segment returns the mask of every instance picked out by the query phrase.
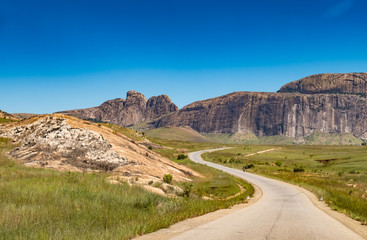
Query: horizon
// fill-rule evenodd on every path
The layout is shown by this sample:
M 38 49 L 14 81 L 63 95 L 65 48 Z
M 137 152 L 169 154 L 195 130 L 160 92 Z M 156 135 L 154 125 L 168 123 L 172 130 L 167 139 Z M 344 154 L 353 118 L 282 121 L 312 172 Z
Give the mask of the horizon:
M 229 1 L 175 1 L 161 0 L 153 2 L 147 0 L 129 1 L 108 0 L 103 2 L 85 0 L 53 2 L 38 0 L 31 2 L 5 0 L 0 9 L 0 78 L 1 85 L 0 109 L 10 113 L 47 113 L 98 106 L 107 100 L 126 97 L 126 91 L 136 90 L 148 98 L 166 93 L 180 109 L 193 102 L 240 91 L 261 92 L 275 92 L 285 84 L 314 74 L 362 72 L 367 72 L 367 47 L 365 43 L 367 32 L 363 31 L 367 18 L 364 12 L 367 2 L 360 0 L 335 0 L 296 2 L 289 0 L 276 1 L 262 0 L 258 2 L 233 0 Z

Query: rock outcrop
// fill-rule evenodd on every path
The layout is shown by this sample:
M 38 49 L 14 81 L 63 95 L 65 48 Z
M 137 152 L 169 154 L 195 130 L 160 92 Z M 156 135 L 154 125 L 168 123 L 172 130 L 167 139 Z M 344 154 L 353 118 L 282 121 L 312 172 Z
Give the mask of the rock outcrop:
M 117 99 L 106 101 L 98 107 L 59 112 L 61 113 L 74 116 L 83 119 L 88 119 L 116 124 L 122 126 L 127 126 L 139 123 L 143 121 L 150 121 L 170 113 L 178 110 L 178 108 L 167 95 L 154 96 L 147 100 L 143 94 L 135 91 L 128 91 L 126 99 Z
M 190 180 L 190 176 L 199 176 L 197 173 L 185 167 L 171 161 L 148 149 L 145 145 L 134 141 L 108 127 L 94 123 L 59 114 L 53 114 L 11 123 L 4 125 L 0 125 L 0 137 L 6 137 L 12 139 L 20 145 L 9 153 L 11 156 L 20 160 L 28 166 L 50 168 L 63 171 L 106 171 L 112 173 L 120 178 L 139 179 L 142 181 L 161 181 L 164 174 L 171 173 L 176 180 Z
M 365 96 L 367 93 L 367 73 L 339 73 L 337 74 L 322 74 L 312 75 L 299 80 L 287 84 L 282 87 L 278 92 L 297 92 L 306 94 L 327 93 L 350 94 L 357 94 Z
M 16 141 L 21 142 L 21 146 L 12 151 L 9 155 L 27 162 L 42 161 L 60 161 L 71 164 L 76 167 L 82 167 L 92 169 L 113 170 L 114 168 L 130 163 L 127 159 L 116 152 L 111 150 L 113 146 L 105 140 L 102 135 L 85 129 L 77 128 L 73 128 L 66 123 L 66 119 L 49 116 L 27 125 L 22 125 L 12 128 L 5 132 L 2 136 L 11 138 Z
M 359 74 L 334 74 L 314 75 L 286 85 L 277 93 L 236 92 L 223 96 L 190 104 L 178 111 L 153 122 L 155 127 L 178 126 L 188 126 L 201 133 L 253 133 L 259 136 L 266 136 L 279 135 L 297 138 L 307 136 L 316 131 L 323 133 L 351 133 L 358 137 L 367 139 L 367 100 L 364 94 L 367 90 L 366 81 L 366 73 Z

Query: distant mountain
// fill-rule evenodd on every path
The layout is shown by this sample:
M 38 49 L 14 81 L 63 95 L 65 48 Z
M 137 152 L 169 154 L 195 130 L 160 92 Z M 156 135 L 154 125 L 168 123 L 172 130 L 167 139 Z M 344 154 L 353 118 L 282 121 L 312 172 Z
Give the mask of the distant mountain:
M 273 136 L 277 135 L 295 138 L 303 138 L 315 132 L 331 134 L 341 134 L 350 133 L 360 138 L 367 139 L 367 73 L 350 73 L 346 74 L 320 74 L 311 76 L 286 84 L 276 93 L 244 92 L 236 92 L 219 97 L 192 103 L 178 111 L 160 118 L 152 123 L 153 127 L 188 126 L 200 133 L 214 133 L 218 134 L 239 133 L 247 134 L 252 133 L 258 136 Z
M 61 113 L 74 116 L 82 119 L 86 119 L 111 123 L 123 126 L 127 126 L 139 123 L 145 121 L 150 121 L 170 113 L 178 110 L 178 108 L 167 95 L 154 96 L 147 100 L 143 94 L 135 91 L 129 91 L 125 100 L 120 98 L 104 102 L 100 106 L 91 108 L 66 111 L 62 111 Z

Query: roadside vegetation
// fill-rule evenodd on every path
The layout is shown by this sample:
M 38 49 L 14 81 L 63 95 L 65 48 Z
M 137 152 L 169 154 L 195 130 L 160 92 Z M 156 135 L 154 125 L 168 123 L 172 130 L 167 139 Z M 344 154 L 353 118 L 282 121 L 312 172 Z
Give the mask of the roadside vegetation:
M 0 138 L 0 239 L 129 239 L 135 236 L 155 231 L 187 218 L 200 215 L 246 201 L 246 197 L 253 194 L 254 190 L 251 185 L 242 180 L 208 167 L 192 163 L 186 158 L 177 160 L 178 154 L 193 150 L 215 147 L 218 145 L 210 145 L 169 141 L 165 142 L 159 141 L 160 144 L 165 144 L 171 148 L 154 150 L 182 164 L 189 166 L 205 177 L 192 179 L 195 181 L 185 183 L 176 181 L 169 176 L 166 176 L 166 181 L 179 186 L 184 190 L 183 196 L 174 198 L 158 195 L 145 190 L 137 185 L 130 186 L 126 183 L 118 184 L 111 184 L 106 181 L 108 174 L 104 173 L 79 173 L 61 172 L 45 169 L 26 167 L 22 164 L 8 157 L 7 153 L 16 146 L 8 139 Z M 129 136 L 136 136 L 135 140 L 139 140 L 141 136 L 133 131 L 115 127 L 116 133 L 126 131 Z
M 261 146 L 252 145 L 209 153 L 203 155 L 204 159 L 227 166 L 240 169 L 244 166 L 247 166 L 247 171 L 282 180 L 299 185 L 313 192 L 320 198 L 322 197 L 327 204 L 333 209 L 342 212 L 359 221 L 363 224 L 367 224 L 367 146 L 312 146 L 308 145 L 288 146 Z M 261 153 L 256 153 L 268 149 L 274 149 L 274 150 Z

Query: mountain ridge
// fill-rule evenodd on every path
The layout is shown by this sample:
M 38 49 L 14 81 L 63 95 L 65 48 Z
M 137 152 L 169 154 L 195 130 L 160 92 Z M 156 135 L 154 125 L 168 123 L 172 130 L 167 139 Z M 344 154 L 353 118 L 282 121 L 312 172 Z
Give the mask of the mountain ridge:
M 362 139 L 367 139 L 367 114 L 367 100 L 365 96 L 367 77 L 367 73 L 352 73 L 348 74 L 322 74 L 314 75 L 286 84 L 277 92 L 235 92 L 225 95 L 192 103 L 186 106 L 178 111 L 154 121 L 152 124 L 155 128 L 173 126 L 188 126 L 201 133 L 215 133 L 219 134 L 234 133 L 253 133 L 257 136 L 274 136 L 278 135 L 295 138 L 306 137 L 316 131 L 323 133 L 339 134 L 350 133 Z M 353 78 L 358 80 L 351 82 Z
M 122 126 L 130 126 L 145 121 L 150 121 L 160 117 L 171 112 L 177 111 L 178 107 L 172 102 L 168 95 L 164 95 L 154 96 L 148 99 L 146 99 L 144 95 L 134 90 L 127 91 L 126 99 L 118 98 L 106 101 L 97 107 L 64 111 L 58 113 L 74 116 L 83 119 L 91 119 L 97 121 L 112 123 Z

